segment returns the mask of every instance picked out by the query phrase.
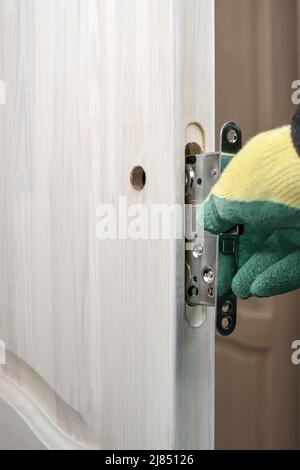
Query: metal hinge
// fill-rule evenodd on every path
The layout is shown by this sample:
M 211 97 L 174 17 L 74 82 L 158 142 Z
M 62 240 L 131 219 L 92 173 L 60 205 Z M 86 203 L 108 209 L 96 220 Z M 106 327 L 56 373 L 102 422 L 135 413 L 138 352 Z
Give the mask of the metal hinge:
M 221 131 L 221 153 L 207 153 L 186 156 L 186 298 L 186 318 L 191 328 L 201 327 L 205 320 L 208 307 L 216 308 L 216 322 L 217 330 L 221 335 L 228 336 L 236 329 L 237 300 L 232 292 L 222 297 L 218 295 L 218 273 L 220 269 L 225 269 L 228 265 L 230 270 L 229 274 L 233 279 L 237 268 L 236 263 L 239 245 L 239 237 L 242 228 L 237 227 L 230 232 L 217 236 L 205 231 L 201 225 L 197 225 L 196 218 L 197 211 L 201 211 L 200 207 L 204 203 L 229 162 L 242 147 L 242 134 L 240 128 L 234 123 L 229 122 L 224 125 Z M 222 267 L 221 263 L 225 261 L 225 257 L 231 257 L 230 262 Z

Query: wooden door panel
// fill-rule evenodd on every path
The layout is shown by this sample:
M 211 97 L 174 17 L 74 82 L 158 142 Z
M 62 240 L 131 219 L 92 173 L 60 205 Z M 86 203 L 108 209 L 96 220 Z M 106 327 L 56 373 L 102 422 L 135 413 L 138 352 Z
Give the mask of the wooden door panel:
M 45 450 L 41 442 L 37 438 L 36 436 L 13 409 L 2 400 L 0 400 L 0 415 L 1 413 L 0 429 L 1 439 L 0 450 L 16 450 L 21 448 L 25 450 Z
M 0 210 L 1 216 L 0 273 L 0 339 L 7 344 L 7 365 L 0 368 L 1 379 L 11 387 L 13 397 L 21 393 L 43 413 L 48 425 L 32 427 L 49 448 L 57 447 L 49 437 L 52 422 L 67 438 L 68 444 L 57 438 L 61 445 L 112 448 L 210 448 L 213 444 L 214 317 L 212 313 L 203 329 L 196 331 L 188 329 L 184 316 L 184 240 L 97 240 L 97 212 L 100 203 L 118 206 L 119 196 L 126 196 L 128 204 L 139 203 L 149 208 L 152 203 L 184 204 L 184 161 L 185 129 L 190 122 L 199 122 L 205 128 L 207 145 L 211 149 L 214 143 L 214 101 L 213 6 L 210 0 L 62 0 L 0 0 L 0 77 L 6 84 L 6 104 L 0 108 Z M 138 194 L 130 184 L 130 173 L 135 165 L 143 165 L 147 175 L 147 187 Z

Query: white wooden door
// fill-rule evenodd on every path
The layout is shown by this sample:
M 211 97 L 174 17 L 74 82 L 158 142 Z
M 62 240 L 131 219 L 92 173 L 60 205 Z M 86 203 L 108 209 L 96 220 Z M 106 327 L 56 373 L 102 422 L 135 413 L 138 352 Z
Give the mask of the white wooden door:
M 204 327 L 191 330 L 184 319 L 184 240 L 98 240 L 97 235 L 97 211 L 101 204 L 111 204 L 117 209 L 120 196 L 126 197 L 128 204 L 184 204 L 184 152 L 191 135 L 195 141 L 204 129 L 206 146 L 211 151 L 214 147 L 214 13 L 212 0 L 0 0 L 0 74 L 2 99 L 0 107 L 0 343 L 5 364 L 0 366 L 0 448 L 192 449 L 213 447 L 214 428 L 214 312 L 209 310 Z M 130 183 L 130 172 L 139 164 L 145 169 L 146 187 L 138 193 Z

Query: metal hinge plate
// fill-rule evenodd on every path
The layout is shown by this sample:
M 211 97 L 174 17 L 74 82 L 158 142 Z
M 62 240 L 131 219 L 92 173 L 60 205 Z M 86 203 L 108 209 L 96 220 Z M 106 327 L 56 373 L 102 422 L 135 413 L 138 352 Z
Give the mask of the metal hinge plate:
M 237 125 L 231 122 L 224 125 L 221 132 L 221 153 L 206 153 L 198 155 L 186 156 L 186 298 L 186 318 L 191 327 L 200 327 L 205 319 L 205 313 L 208 307 L 216 308 L 217 315 L 216 322 L 218 332 L 225 336 L 231 335 L 236 326 L 237 299 L 231 291 L 225 296 L 219 297 L 218 292 L 218 271 L 224 257 L 233 257 L 229 264 L 232 270 L 230 274 L 233 278 L 236 272 L 236 263 L 239 245 L 240 227 L 234 228 L 231 232 L 217 236 L 205 231 L 203 227 L 196 222 L 196 214 L 201 212 L 201 208 L 229 162 L 242 147 L 242 133 Z

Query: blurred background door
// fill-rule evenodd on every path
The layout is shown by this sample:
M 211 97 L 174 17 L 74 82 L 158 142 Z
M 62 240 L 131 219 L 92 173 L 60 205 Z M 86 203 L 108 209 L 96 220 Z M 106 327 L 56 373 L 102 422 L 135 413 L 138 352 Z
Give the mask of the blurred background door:
M 299 411 L 300 397 L 300 368 L 291 364 L 291 346 L 293 341 L 300 338 L 299 318 L 300 314 L 299 291 L 293 294 L 264 301 L 253 301 L 241 302 L 239 306 L 239 323 L 235 334 L 229 340 L 217 337 L 216 414 L 216 449 L 300 449 L 300 415 Z M 293 112 L 291 83 L 300 78 L 300 0 L 216 0 L 216 104 L 217 130 L 225 120 L 236 120 L 242 128 L 245 140 L 261 131 L 289 123 Z

